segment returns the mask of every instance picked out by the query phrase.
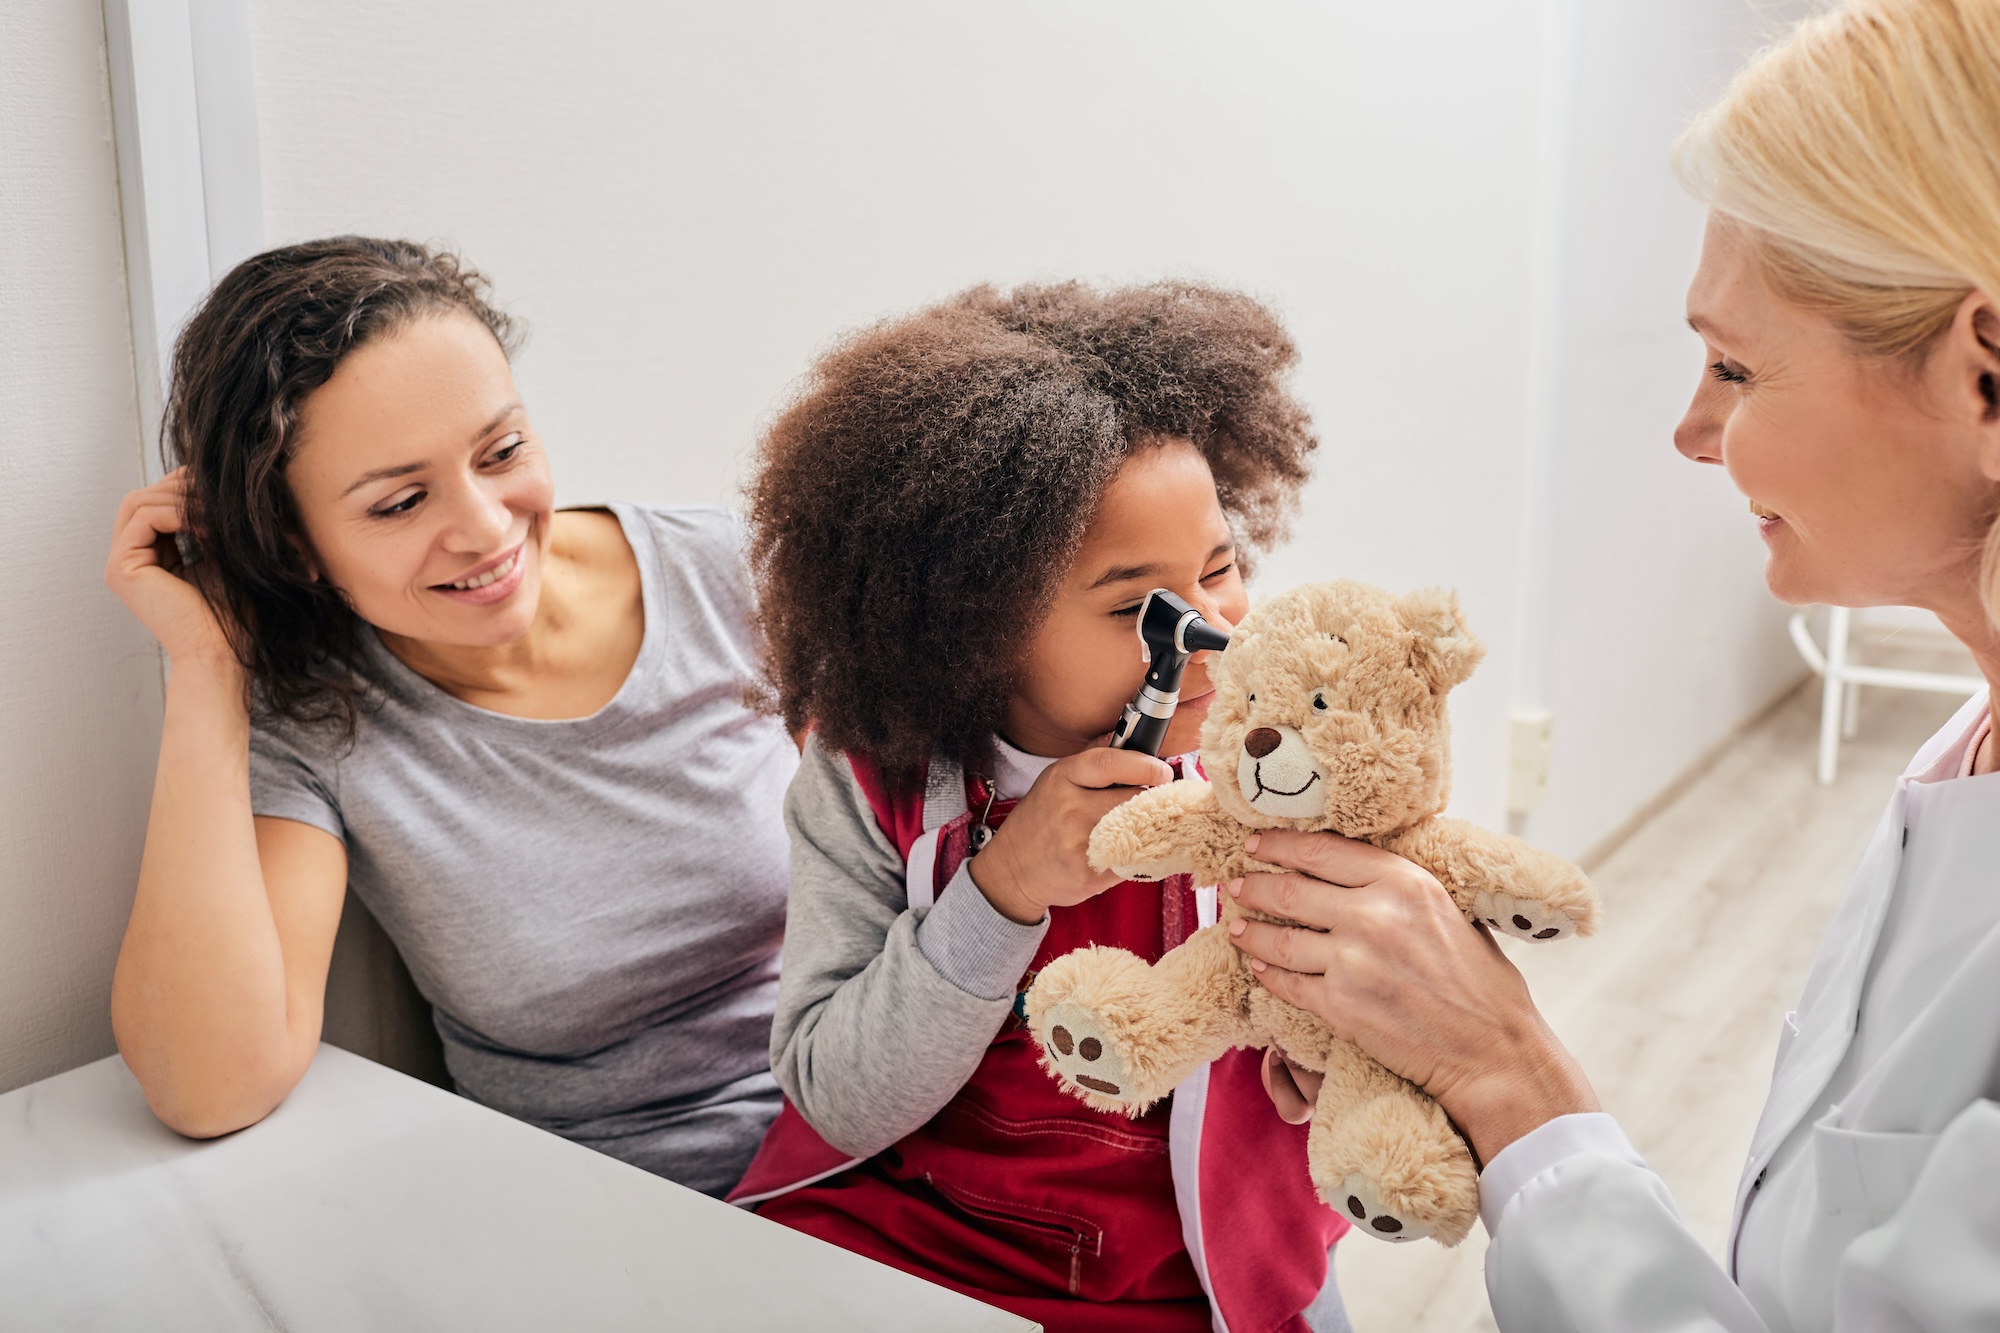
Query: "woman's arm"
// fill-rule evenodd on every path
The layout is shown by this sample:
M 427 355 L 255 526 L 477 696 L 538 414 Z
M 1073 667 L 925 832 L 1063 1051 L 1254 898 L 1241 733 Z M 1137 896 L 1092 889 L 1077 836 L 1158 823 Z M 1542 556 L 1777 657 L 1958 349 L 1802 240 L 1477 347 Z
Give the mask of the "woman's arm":
M 113 981 L 112 1019 L 120 1050 L 160 1119 L 183 1134 L 208 1138 L 261 1120 L 290 1090 L 309 1064 L 318 1041 L 326 975 L 346 882 L 345 848 L 331 834 L 289 820 L 252 819 L 248 775 L 249 725 L 240 666 L 201 594 L 165 563 L 170 545 L 161 539 L 181 527 L 179 474 L 125 498 L 105 575 L 108 584 L 160 640 L 171 662 L 159 761 L 139 881 Z

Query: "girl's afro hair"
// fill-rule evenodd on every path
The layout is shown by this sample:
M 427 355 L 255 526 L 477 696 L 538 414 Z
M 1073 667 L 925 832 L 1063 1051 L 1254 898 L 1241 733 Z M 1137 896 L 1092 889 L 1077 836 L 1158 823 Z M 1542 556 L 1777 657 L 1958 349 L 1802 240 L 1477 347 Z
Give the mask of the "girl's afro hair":
M 774 707 L 795 732 L 809 726 L 830 749 L 870 756 L 893 781 L 906 782 L 934 755 L 980 770 L 1008 705 L 1019 648 L 1037 629 L 1111 478 L 1132 450 L 1162 440 L 1190 440 L 1210 464 L 1221 506 L 1246 548 L 1280 538 L 1318 440 L 1284 381 L 1298 354 L 1272 313 L 1245 295 L 1181 281 L 1106 290 L 1073 282 L 1000 291 L 986 286 L 849 336 L 820 359 L 763 440 L 748 494 L 751 552 Z

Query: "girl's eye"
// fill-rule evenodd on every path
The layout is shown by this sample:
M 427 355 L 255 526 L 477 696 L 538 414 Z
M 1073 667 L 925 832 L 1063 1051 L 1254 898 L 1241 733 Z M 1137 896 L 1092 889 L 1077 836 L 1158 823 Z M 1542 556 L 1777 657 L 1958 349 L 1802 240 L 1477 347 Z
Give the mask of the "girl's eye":
M 1204 584 L 1219 578 L 1229 573 L 1234 567 L 1234 561 L 1223 565 L 1210 573 L 1203 575 L 1201 580 Z
M 524 436 L 517 433 L 509 436 L 487 459 L 488 465 L 503 464 L 511 460 L 525 444 Z
M 1130 605 L 1116 609 L 1111 612 L 1114 617 L 1127 618 L 1136 617 L 1144 603 L 1134 603 Z
M 390 504 L 378 507 L 370 512 L 375 516 L 380 517 L 399 515 L 412 511 L 426 494 L 420 490 L 413 490 L 407 496 Z
M 1313 698 L 1313 706 L 1316 711 L 1324 712 L 1328 710 L 1328 705 L 1323 694 L 1316 692 Z
M 1734 384 L 1745 383 L 1749 377 L 1747 372 L 1732 367 L 1724 360 L 1718 360 L 1708 366 L 1710 374 L 1719 381 Z

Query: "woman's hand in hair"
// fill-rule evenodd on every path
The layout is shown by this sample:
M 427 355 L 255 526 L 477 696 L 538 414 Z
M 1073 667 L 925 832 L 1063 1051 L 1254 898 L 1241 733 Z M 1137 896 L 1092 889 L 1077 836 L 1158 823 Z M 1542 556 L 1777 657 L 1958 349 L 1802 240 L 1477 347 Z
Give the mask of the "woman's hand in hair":
M 155 636 L 176 666 L 195 665 L 230 673 L 239 671 L 237 660 L 208 601 L 190 579 L 175 536 L 188 529 L 184 505 L 185 469 L 178 469 L 152 485 L 128 493 L 120 504 L 105 573 L 106 584 Z
M 1225 889 L 1240 906 L 1301 924 L 1296 928 L 1242 918 L 1231 923 L 1232 937 L 1272 994 L 1320 1016 L 1339 1035 L 1436 1098 L 1465 1134 L 1482 1162 L 1556 1115 L 1600 1109 L 1580 1069 L 1537 1011 L 1523 978 L 1483 927 L 1468 921 L 1430 872 L 1386 850 L 1331 834 L 1270 830 L 1255 835 L 1254 856 L 1302 873 L 1248 875 Z M 1291 1109 L 1283 1080 L 1267 1067 L 1266 1084 L 1281 1112 Z
M 1173 771 L 1164 761 L 1139 752 L 1099 747 L 1068 756 L 1047 768 L 996 832 L 991 842 L 967 864 L 974 883 L 1001 914 L 1026 925 L 1041 921 L 1049 906 L 1075 906 L 1120 882 L 1117 873 L 1092 870 L 1086 853 L 1092 830 L 1105 813 L 1144 789 L 1173 781 Z

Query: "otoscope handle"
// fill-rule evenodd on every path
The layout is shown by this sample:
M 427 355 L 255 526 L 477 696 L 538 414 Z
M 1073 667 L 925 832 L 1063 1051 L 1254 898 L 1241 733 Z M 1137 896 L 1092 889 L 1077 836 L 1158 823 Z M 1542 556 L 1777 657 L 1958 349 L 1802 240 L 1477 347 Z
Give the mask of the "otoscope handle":
M 1113 732 L 1111 744 L 1113 748 L 1134 750 L 1157 757 L 1164 743 L 1171 718 L 1171 709 L 1166 717 L 1145 714 L 1133 703 L 1128 703 L 1119 723 Z

